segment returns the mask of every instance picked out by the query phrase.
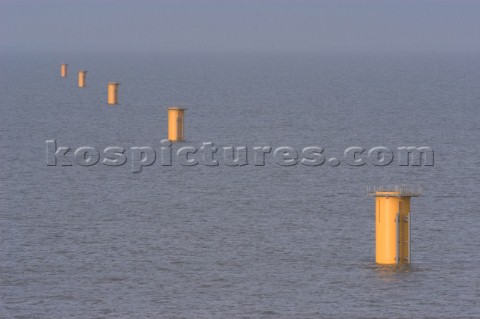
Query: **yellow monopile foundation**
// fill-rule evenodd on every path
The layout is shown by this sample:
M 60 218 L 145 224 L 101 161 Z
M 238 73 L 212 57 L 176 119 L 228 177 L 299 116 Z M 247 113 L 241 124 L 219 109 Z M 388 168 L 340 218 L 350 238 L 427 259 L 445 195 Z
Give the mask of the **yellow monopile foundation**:
M 118 104 L 118 87 L 120 83 L 113 82 L 109 82 L 108 85 L 108 104 L 113 105 Z
M 177 107 L 169 107 L 168 110 L 168 140 L 173 141 L 183 141 L 185 137 L 184 134 L 184 117 L 186 109 Z
M 80 88 L 84 88 L 86 85 L 86 75 L 87 71 L 79 71 L 78 76 L 78 87 Z
M 404 188 L 396 188 L 396 190 L 380 190 L 372 192 L 371 195 L 375 196 L 376 206 L 375 222 L 376 236 L 376 263 L 388 265 L 388 264 L 411 263 L 411 226 L 410 201 L 411 197 L 419 196 L 418 192 L 409 191 Z
M 61 77 L 63 77 L 63 78 L 67 77 L 67 70 L 68 64 L 62 63 L 61 66 Z

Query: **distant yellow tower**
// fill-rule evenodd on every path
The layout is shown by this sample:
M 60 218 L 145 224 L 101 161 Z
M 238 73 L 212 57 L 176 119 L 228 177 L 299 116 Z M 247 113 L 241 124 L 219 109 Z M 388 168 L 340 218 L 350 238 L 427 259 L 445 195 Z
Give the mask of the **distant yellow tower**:
M 395 187 L 390 189 L 375 189 L 369 192 L 370 195 L 375 196 L 376 202 L 376 262 L 380 264 L 390 264 L 411 263 L 411 226 L 410 201 L 411 197 L 416 197 L 420 195 L 419 191 L 410 190 L 404 187 Z
M 62 63 L 61 66 L 61 77 L 65 78 L 66 76 L 67 78 L 67 70 L 68 64 Z
M 185 139 L 184 132 L 184 115 L 186 109 L 177 107 L 168 107 L 168 140 L 173 141 L 181 141 Z
M 108 104 L 112 105 L 117 104 L 118 104 L 118 87 L 120 83 L 113 82 L 109 82 L 108 85 Z
M 86 75 L 87 71 L 79 71 L 78 76 L 78 87 L 80 88 L 84 88 L 86 85 Z

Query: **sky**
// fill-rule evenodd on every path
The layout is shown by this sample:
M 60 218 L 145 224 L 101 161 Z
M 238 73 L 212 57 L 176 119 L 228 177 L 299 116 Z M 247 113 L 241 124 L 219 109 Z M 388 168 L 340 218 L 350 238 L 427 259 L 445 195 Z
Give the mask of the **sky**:
M 302 0 L 91 0 L 0 0 L 0 50 L 29 51 L 171 51 L 248 51 L 259 52 L 279 51 L 283 52 L 338 51 L 480 51 L 480 1 L 454 0 L 332 0 L 328 1 Z

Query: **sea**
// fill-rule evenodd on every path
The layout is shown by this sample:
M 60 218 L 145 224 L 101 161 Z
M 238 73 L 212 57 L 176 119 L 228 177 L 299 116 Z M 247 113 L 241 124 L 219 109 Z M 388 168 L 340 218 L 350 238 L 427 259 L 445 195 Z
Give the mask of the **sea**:
M 235 52 L 9 52 L 0 52 L 0 318 L 480 318 L 480 124 L 480 54 L 471 52 Z M 396 187 L 420 188 L 422 196 L 411 198 L 411 265 L 383 266 L 375 264 L 375 199 L 368 194 L 369 187 Z M 167 143 L 168 110 L 172 106 L 186 108 L 184 123 L 185 141 Z M 435 161 L 400 162 L 400 147 L 427 147 Z M 218 165 L 207 165 L 201 155 L 204 144 L 217 147 Z M 107 105 L 107 82 L 118 82 L 118 105 Z M 245 150 L 249 163 L 232 163 L 223 159 L 232 149 L 237 156 Z M 317 149 L 315 166 L 300 162 L 306 147 Z M 253 160 L 254 148 L 271 148 L 262 164 Z M 77 88 L 77 71 L 87 69 L 86 88 Z M 119 164 L 105 165 L 113 146 Z M 68 77 L 60 78 L 60 63 L 68 63 Z M 348 158 L 351 146 L 363 151 Z M 172 153 L 170 166 L 164 157 Z

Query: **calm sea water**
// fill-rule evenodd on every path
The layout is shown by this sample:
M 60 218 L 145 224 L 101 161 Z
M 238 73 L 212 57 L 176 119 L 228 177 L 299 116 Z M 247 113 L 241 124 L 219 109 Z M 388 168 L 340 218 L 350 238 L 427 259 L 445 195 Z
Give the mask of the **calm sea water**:
M 374 318 L 480 318 L 480 224 L 479 220 L 480 164 L 478 149 L 480 130 L 480 54 L 398 54 L 156 55 L 4 54 L 0 55 L 0 162 L 0 318 Z M 435 165 L 429 167 L 371 166 L 276 166 L 270 158 L 264 167 L 161 166 L 158 162 L 135 175 L 129 166 L 46 166 L 46 140 L 56 139 L 58 146 L 91 146 L 100 150 L 107 146 L 149 146 L 158 149 L 167 132 L 166 108 L 171 105 L 186 106 L 186 146 L 211 141 L 218 145 L 324 147 L 327 158 L 341 155 L 348 146 L 374 147 L 429 146 L 435 150 Z M 374 265 L 374 200 L 366 194 L 366 186 L 391 184 L 422 185 L 424 196 L 412 199 L 412 267 L 398 269 Z M 106 82 L 119 81 L 119 106 L 106 106 Z M 76 71 L 87 69 L 87 89 L 76 88 Z M 69 78 L 59 77 L 60 61 L 69 62 Z

